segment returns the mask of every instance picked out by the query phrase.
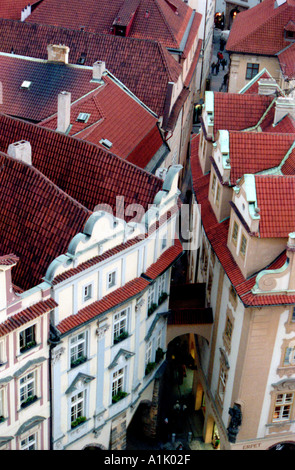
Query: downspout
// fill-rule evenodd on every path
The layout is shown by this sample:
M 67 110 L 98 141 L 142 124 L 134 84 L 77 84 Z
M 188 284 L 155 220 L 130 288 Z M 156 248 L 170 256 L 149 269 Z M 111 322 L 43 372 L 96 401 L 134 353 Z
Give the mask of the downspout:
M 201 72 L 200 81 L 200 92 L 203 92 L 202 91 L 202 80 L 203 76 L 204 60 L 204 48 L 206 45 L 205 39 L 206 37 L 206 31 L 207 13 L 207 6 L 208 0 L 206 0 L 206 10 L 204 22 L 204 32 L 202 48 L 203 55 L 202 60 Z M 200 94 L 201 97 L 201 93 Z

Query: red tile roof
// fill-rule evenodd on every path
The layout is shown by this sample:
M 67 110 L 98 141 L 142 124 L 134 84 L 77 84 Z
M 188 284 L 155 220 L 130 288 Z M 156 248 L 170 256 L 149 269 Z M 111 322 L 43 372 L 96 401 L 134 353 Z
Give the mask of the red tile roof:
M 255 178 L 257 204 L 260 210 L 259 232 L 261 238 L 274 238 L 278 237 L 287 238 L 290 233 L 295 231 L 295 206 L 294 202 L 295 198 L 295 176 L 256 175 Z
M 27 308 L 16 314 L 11 316 L 6 320 L 0 324 L 0 337 L 4 336 L 19 328 L 34 319 L 45 314 L 56 307 L 57 305 L 53 299 L 49 298 L 49 299 L 41 301 Z
M 227 51 L 242 53 L 250 53 L 258 55 L 269 55 L 273 56 L 291 43 L 285 40 L 284 35 L 284 28 L 291 20 L 295 18 L 295 7 L 294 0 L 288 0 L 283 4 L 275 9 L 275 0 L 264 0 L 263 2 L 238 14 L 232 26 L 226 47 Z
M 130 299 L 139 294 L 150 285 L 150 281 L 143 277 L 139 277 L 127 283 L 101 299 L 82 309 L 76 314 L 68 317 L 60 322 L 57 327 L 61 334 L 66 333 L 71 330 L 107 311 Z M 176 240 L 175 245 L 167 249 L 163 255 L 146 271 L 145 275 L 154 279 L 170 267 L 172 263 L 176 261 L 183 251 L 180 241 Z
M 282 161 L 291 147 L 295 139 L 295 134 L 287 134 L 260 132 L 247 132 L 229 131 L 229 144 L 230 174 L 230 181 L 231 185 L 235 185 L 237 181 L 245 174 L 253 174 L 279 166 Z
M 3 101 L 0 105 L 0 112 L 31 121 L 38 122 L 55 113 L 57 109 L 57 94 L 63 91 L 71 92 L 71 98 L 74 102 L 79 98 L 97 87 L 97 83 L 91 82 L 92 76 L 92 70 L 81 67 L 50 62 L 41 62 L 37 60 L 15 57 L 14 55 L 8 56 L 4 56 L 0 54 L 0 78 L 2 85 Z M 28 81 L 32 83 L 29 89 L 21 89 L 22 81 Z
M 162 187 L 163 181 L 151 174 L 122 159 L 87 142 L 52 131 L 33 124 L 10 118 L 4 115 L 0 115 L 0 151 L 6 152 L 9 144 L 22 140 L 26 140 L 30 142 L 32 149 L 32 164 L 61 189 L 89 210 L 93 211 L 98 204 L 108 204 L 116 215 L 116 197 L 121 195 L 124 199 L 125 208 L 132 203 L 140 204 L 146 210 L 153 201 L 156 194 Z M 119 206 L 119 210 L 125 209 Z
M 11 254 L 0 256 L 0 266 L 12 266 L 16 264 L 19 260 L 19 258 L 15 255 L 12 252 Z
M 131 4 L 131 8 L 127 7 L 131 0 L 113 0 L 111 3 L 107 0 L 84 0 L 83 4 L 78 0 L 43 0 L 43 3 L 28 17 L 26 21 L 31 23 L 46 24 L 79 30 L 83 28 L 87 32 L 110 34 L 113 24 L 120 14 L 122 22 L 117 20 L 118 24 L 123 23 L 127 23 L 133 11 L 136 11 L 131 27 L 128 33 L 130 37 L 155 40 L 161 42 L 165 47 L 178 48 L 184 35 L 193 11 L 190 7 L 180 0 L 174 0 L 173 3 L 168 0 L 141 0 L 134 4 L 134 0 Z
M 295 149 L 293 148 L 288 157 L 283 164 L 281 168 L 281 170 L 282 174 L 287 175 L 295 175 Z
M 214 92 L 214 137 L 218 130 L 243 130 L 255 126 L 259 121 L 273 100 L 273 97 L 260 95 L 228 93 Z
M 126 91 L 114 80 L 110 76 L 104 75 L 104 81 L 105 85 L 100 87 L 81 99 L 72 103 L 71 110 L 71 124 L 72 126 L 68 135 L 75 136 L 104 148 L 100 141 L 107 138 L 112 144 L 111 151 L 115 154 L 143 168 L 144 168 L 163 144 L 163 140 L 159 129 L 157 126 L 157 118 L 152 114 Z M 55 130 L 57 126 L 57 114 L 41 123 L 41 126 Z M 90 116 L 86 123 L 77 122 L 79 113 L 89 113 Z
M 295 80 L 295 44 L 291 43 L 288 47 L 278 54 L 278 57 L 282 73 L 285 79 L 291 80 Z
M 1 0 L 0 7 L 0 18 L 19 20 L 21 19 L 21 13 L 23 9 L 29 5 L 33 6 L 43 0 Z
M 199 162 L 198 152 L 199 144 L 199 135 L 193 135 L 191 141 L 191 165 L 193 188 L 197 202 L 200 206 L 201 210 L 201 222 L 207 237 L 211 245 L 225 272 L 240 298 L 246 307 L 257 307 L 269 305 L 295 304 L 295 295 L 288 294 L 284 295 L 271 294 L 267 295 L 254 295 L 251 291 L 255 284 L 257 273 L 248 279 L 245 279 L 234 259 L 227 245 L 228 232 L 229 226 L 229 218 L 219 223 L 216 218 L 208 198 L 210 174 L 203 175 Z M 266 268 L 269 269 L 277 269 L 284 265 L 286 258 L 285 250 L 277 259 Z
M 85 66 L 91 66 L 98 60 L 105 61 L 107 69 L 125 85 L 144 103 L 160 117 L 163 112 L 168 82 L 176 82 L 182 72 L 182 68 L 167 50 L 159 42 L 120 37 L 111 35 L 96 34 L 72 30 L 59 27 L 0 19 L 0 51 L 9 53 L 13 50 L 15 54 L 47 60 L 47 44 L 65 44 L 70 48 L 68 61 L 72 64 L 77 64 L 82 54 L 85 54 Z
M 33 167 L 20 162 L 1 153 L 0 158 L 0 198 L 1 202 L 0 207 L 0 260 L 16 262 L 16 257 L 11 257 L 10 253 L 14 253 L 20 260 L 13 269 L 13 281 L 16 285 L 25 290 L 41 282 L 51 261 L 56 257 L 66 252 L 72 237 L 81 231 L 91 212 L 68 196 Z

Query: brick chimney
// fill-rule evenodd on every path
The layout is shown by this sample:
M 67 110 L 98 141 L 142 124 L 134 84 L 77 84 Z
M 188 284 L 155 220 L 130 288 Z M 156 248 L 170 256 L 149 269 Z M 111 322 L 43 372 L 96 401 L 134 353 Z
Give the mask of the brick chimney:
M 69 92 L 64 91 L 58 94 L 58 106 L 57 127 L 57 131 L 62 133 L 66 133 L 70 125 L 71 111 L 71 93 Z
M 7 154 L 12 157 L 29 165 L 32 165 L 32 154 L 30 142 L 22 140 L 11 144 L 8 147 Z
M 102 76 L 106 69 L 105 62 L 103 61 L 98 61 L 93 64 L 93 81 L 100 81 L 102 80 Z
M 48 61 L 53 62 L 58 62 L 68 64 L 69 51 L 70 51 L 69 47 L 64 45 L 55 45 L 51 44 L 47 46 L 48 56 Z
M 274 124 L 276 124 L 284 117 L 288 114 L 290 114 L 295 120 L 295 98 L 293 97 L 278 97 L 276 101 L 275 112 L 274 120 Z

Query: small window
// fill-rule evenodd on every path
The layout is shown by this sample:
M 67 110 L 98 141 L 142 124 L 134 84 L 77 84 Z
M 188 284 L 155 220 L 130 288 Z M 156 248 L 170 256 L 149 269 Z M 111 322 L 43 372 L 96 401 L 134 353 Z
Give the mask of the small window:
M 124 368 L 122 368 L 117 371 L 113 373 L 112 384 L 112 402 L 114 403 L 124 397 L 126 394 L 124 391 Z
M 218 392 L 218 393 L 221 403 L 223 403 L 224 399 L 225 392 L 227 379 L 227 372 L 226 368 L 224 364 L 221 364 L 219 377 Z
M 22 408 L 27 406 L 32 403 L 37 399 L 36 392 L 36 376 L 35 372 L 31 372 L 25 376 L 20 379 L 20 404 Z
M 35 330 L 35 325 L 32 326 L 20 332 L 19 338 L 19 342 L 20 352 L 23 353 L 30 349 L 36 345 Z
M 227 316 L 227 319 L 225 329 L 225 333 L 224 331 L 225 336 L 229 342 L 230 340 L 231 342 L 232 332 L 233 326 L 231 321 Z
M 114 344 L 118 343 L 124 339 L 128 336 L 128 328 L 127 330 L 128 324 L 128 320 L 127 309 L 115 314 L 114 317 L 114 323 L 113 336 Z
M 245 236 L 243 235 L 242 235 L 240 248 L 240 252 L 242 256 L 245 256 L 247 244 L 247 240 Z
M 84 302 L 92 298 L 93 293 L 92 291 L 93 287 L 92 284 L 91 284 L 84 286 L 83 296 L 83 300 Z
M 219 206 L 220 198 L 220 193 L 221 191 L 220 186 L 218 183 L 216 194 L 216 205 Z
M 216 176 L 214 173 L 212 179 L 211 191 L 214 195 L 215 192 L 216 184 Z
M 81 391 L 75 395 L 71 398 L 71 427 L 73 428 L 75 427 L 83 421 L 85 421 L 85 408 L 86 410 L 85 401 L 85 391 Z
M 78 116 L 76 121 L 78 122 L 85 123 L 87 122 L 90 116 L 90 114 L 86 113 L 82 113 L 81 111 Z
M 83 332 L 71 338 L 70 343 L 70 356 L 71 368 L 73 368 L 77 366 L 86 361 L 87 357 L 87 353 L 86 332 Z
M 232 241 L 235 245 L 237 244 L 238 234 L 239 227 L 237 223 L 236 222 L 235 220 L 234 222 L 232 232 Z
M 0 423 L 5 420 L 5 414 L 4 397 L 4 387 L 3 387 L 1 388 L 0 389 Z
M 257 74 L 259 70 L 259 64 L 247 63 L 246 75 L 246 79 L 250 79 L 254 78 Z
M 110 288 L 116 285 L 116 271 L 109 273 L 108 276 L 108 288 Z
M 276 398 L 275 407 L 273 415 L 273 422 L 290 420 L 290 417 L 293 400 L 293 393 L 282 393 L 278 394 Z
M 36 433 L 34 433 L 24 439 L 21 440 L 21 450 L 37 450 L 37 437 Z

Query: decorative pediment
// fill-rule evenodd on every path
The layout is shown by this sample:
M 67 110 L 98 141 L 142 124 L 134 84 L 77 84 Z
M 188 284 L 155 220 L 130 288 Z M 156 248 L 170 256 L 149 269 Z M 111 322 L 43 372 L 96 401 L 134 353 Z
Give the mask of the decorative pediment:
M 135 353 L 122 349 L 120 349 L 109 366 L 108 365 L 108 369 L 112 369 L 113 368 L 120 364 L 120 362 L 124 362 L 130 358 L 131 357 L 135 355 Z
M 15 435 L 16 436 L 18 436 L 24 433 L 35 426 L 36 426 L 46 419 L 45 417 L 39 416 L 34 416 L 21 425 Z
M 67 394 L 80 390 L 78 389 L 83 389 L 85 386 L 87 384 L 95 378 L 95 377 L 83 373 L 79 373 L 75 378 L 68 389 L 67 389 L 65 393 Z
M 274 384 L 272 384 L 272 387 L 277 391 L 282 391 L 295 390 L 295 379 L 284 379 Z

